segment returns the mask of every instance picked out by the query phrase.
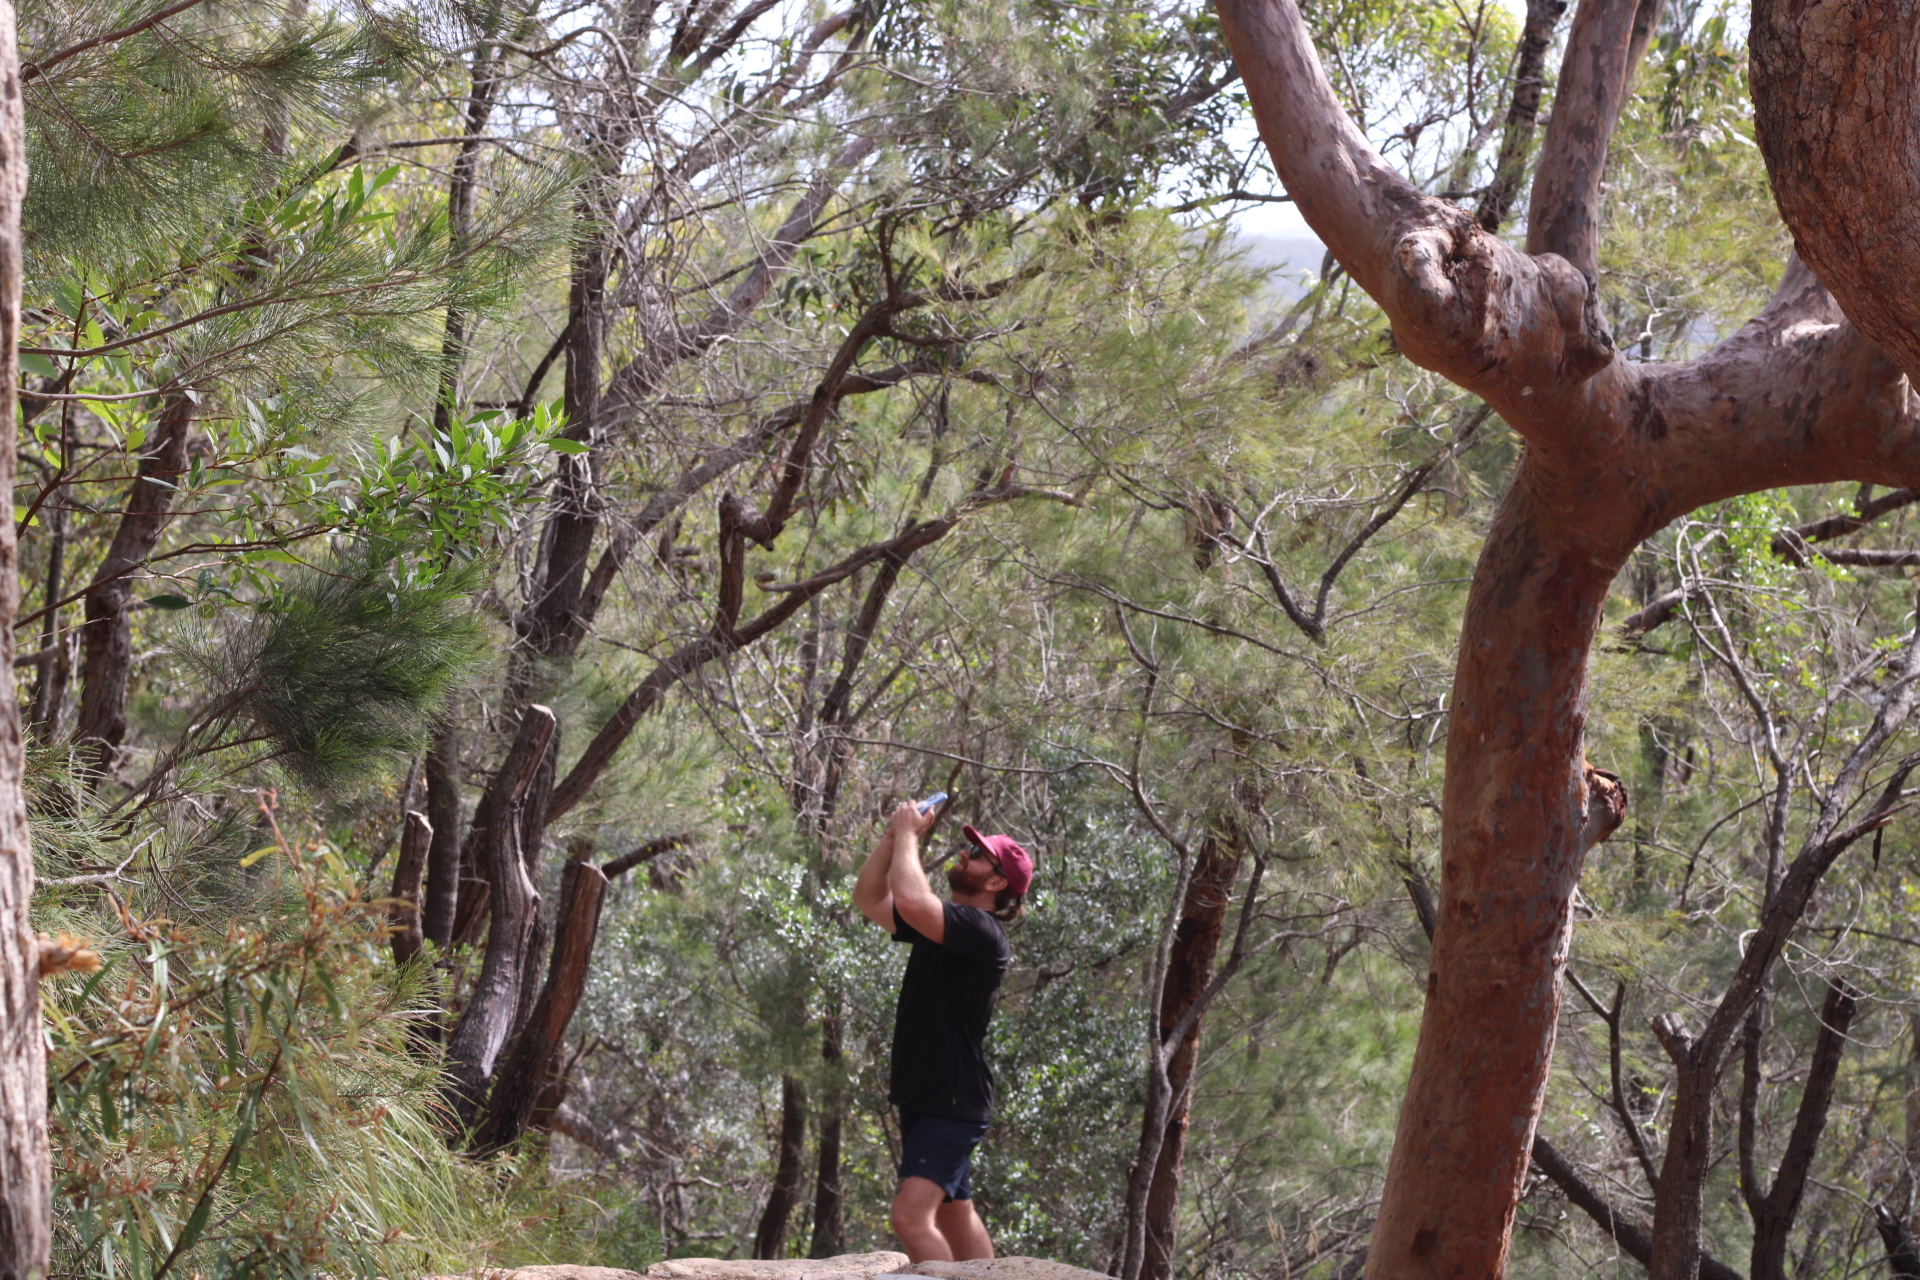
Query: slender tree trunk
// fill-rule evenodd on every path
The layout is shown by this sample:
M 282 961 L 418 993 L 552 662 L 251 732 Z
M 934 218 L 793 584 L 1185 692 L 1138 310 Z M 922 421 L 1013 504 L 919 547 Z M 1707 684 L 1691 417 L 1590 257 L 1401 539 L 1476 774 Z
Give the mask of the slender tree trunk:
M 1826 1124 L 1849 1029 L 1858 1007 L 1858 993 L 1837 979 L 1829 982 L 1821 1013 L 1821 1021 L 1794 1126 L 1771 1187 L 1754 1213 L 1754 1236 L 1748 1280 L 1787 1280 L 1786 1257 L 1788 1238 L 1800 1208 L 1820 1137 Z
M 424 814 L 409 810 L 405 816 L 399 852 L 396 860 L 391 896 L 393 900 L 390 917 L 392 931 L 391 944 L 396 964 L 404 965 L 420 953 L 423 939 L 420 911 L 422 880 L 433 832 Z
M 46 1118 L 47 1088 L 39 990 L 38 943 L 28 914 L 35 880 L 23 788 L 24 748 L 18 699 L 12 694 L 13 624 L 20 600 L 16 534 L 11 519 L 0 521 L 0 673 L 6 696 L 0 698 L 0 1046 L 0 1180 L 0 1280 L 40 1280 L 47 1271 L 51 1236 L 50 1163 Z M 0 482 L 0 489 L 11 493 L 16 459 L 17 361 L 23 269 L 20 218 L 27 178 L 15 9 L 9 0 L 0 0 Z
M 1170 1029 L 1182 1019 L 1210 982 L 1224 924 L 1244 855 L 1236 831 L 1210 833 L 1202 842 L 1189 880 L 1162 987 L 1160 1023 Z M 1146 1204 L 1145 1247 L 1140 1280 L 1170 1280 L 1176 1255 L 1180 1188 L 1191 1105 L 1191 1091 L 1204 1018 L 1196 1019 L 1169 1059 L 1166 1084 L 1168 1101 Z M 1152 1149 L 1151 1133 L 1142 1133 L 1141 1159 Z
M 810 1258 L 821 1259 L 837 1256 L 845 1251 L 844 1192 L 841 1143 L 845 1103 L 844 1056 L 841 1044 L 841 1019 L 835 1014 L 822 1019 L 822 1051 L 826 1096 L 818 1121 L 818 1147 Z
M 64 668 L 56 660 L 58 646 L 65 648 L 59 625 L 61 610 L 54 605 L 63 595 L 65 558 L 70 522 L 67 506 L 56 493 L 44 506 L 48 531 L 47 567 L 42 590 L 43 606 L 48 610 L 42 621 L 40 647 L 47 654 L 42 657 L 35 674 L 30 722 L 41 742 L 52 740 L 56 730 L 64 697 Z
M 1909 1239 L 1920 1234 L 1920 1195 L 1916 1195 L 1916 1175 L 1920 1173 L 1920 1013 L 1908 1014 L 1909 1043 L 1904 1114 L 1904 1151 L 1906 1167 L 1899 1182 L 1901 1211 Z
M 102 773 L 110 769 L 127 732 L 126 702 L 131 660 L 131 623 L 133 576 L 149 559 L 171 515 L 172 479 L 185 470 L 186 446 L 198 407 L 183 391 L 167 396 L 156 427 L 145 445 L 117 532 L 85 596 L 83 690 L 76 739 L 86 748 L 92 768 Z
M 807 1106 L 804 1086 L 798 1078 L 789 1073 L 782 1076 L 782 1116 L 774 1182 L 756 1233 L 753 1256 L 757 1259 L 784 1259 L 791 1215 L 799 1201 L 802 1188 L 805 1131 Z
M 472 50 L 470 68 L 470 89 L 464 118 L 461 144 L 456 156 L 448 187 L 448 208 L 452 251 L 456 256 L 467 249 L 472 233 L 477 193 L 477 170 L 482 138 L 492 113 L 494 92 L 497 85 L 498 48 L 484 41 Z M 445 317 L 441 377 L 435 404 L 434 427 L 439 434 L 447 431 L 459 397 L 459 383 L 466 351 L 466 316 L 457 308 L 449 308 Z
M 426 814 L 433 832 L 427 858 L 423 912 L 423 935 L 444 951 L 451 943 L 459 896 L 461 861 L 461 799 L 458 770 L 459 742 L 457 725 L 450 719 L 435 735 L 425 759 Z
M 1528 0 L 1522 34 L 1516 55 L 1512 93 L 1493 178 L 1479 204 L 1477 216 L 1482 228 L 1496 233 L 1506 221 L 1524 184 L 1544 87 L 1546 62 L 1558 23 L 1566 8 L 1567 0 Z

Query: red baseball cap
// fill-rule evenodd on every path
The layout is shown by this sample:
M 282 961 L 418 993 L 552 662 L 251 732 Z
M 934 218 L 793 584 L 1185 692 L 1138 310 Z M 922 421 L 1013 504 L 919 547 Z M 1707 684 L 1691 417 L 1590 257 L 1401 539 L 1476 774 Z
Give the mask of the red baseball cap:
M 984 835 L 972 826 L 963 824 L 963 833 L 974 844 L 987 852 L 996 863 L 1002 876 L 1006 879 L 1008 890 L 1019 895 L 1026 895 L 1031 885 L 1033 873 L 1032 857 L 1024 848 L 1010 837 L 1003 834 Z

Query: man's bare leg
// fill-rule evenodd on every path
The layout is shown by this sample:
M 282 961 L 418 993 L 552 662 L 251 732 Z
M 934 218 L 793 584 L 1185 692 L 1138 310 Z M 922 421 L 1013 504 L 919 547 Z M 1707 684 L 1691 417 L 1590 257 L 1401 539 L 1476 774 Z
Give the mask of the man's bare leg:
M 951 1257 L 955 1260 L 991 1259 L 995 1256 L 992 1239 L 975 1209 L 971 1199 L 940 1203 L 936 1209 L 935 1220 L 951 1251 Z
M 902 1180 L 892 1203 L 891 1222 L 896 1235 L 912 1262 L 935 1260 L 953 1260 L 956 1255 L 939 1221 L 945 1195 L 940 1185 L 928 1178 L 911 1176 Z M 983 1225 L 980 1229 L 983 1238 L 985 1234 Z

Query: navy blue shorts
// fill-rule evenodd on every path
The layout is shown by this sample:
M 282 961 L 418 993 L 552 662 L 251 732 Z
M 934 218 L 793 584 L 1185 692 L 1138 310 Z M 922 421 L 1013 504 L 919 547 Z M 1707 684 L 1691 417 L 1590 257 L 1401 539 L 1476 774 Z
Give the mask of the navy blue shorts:
M 919 1177 L 928 1179 L 941 1186 L 947 1202 L 971 1200 L 970 1167 L 971 1154 L 987 1132 L 988 1124 L 927 1115 L 903 1109 L 901 1113 L 902 1133 L 902 1159 L 899 1171 L 900 1178 Z

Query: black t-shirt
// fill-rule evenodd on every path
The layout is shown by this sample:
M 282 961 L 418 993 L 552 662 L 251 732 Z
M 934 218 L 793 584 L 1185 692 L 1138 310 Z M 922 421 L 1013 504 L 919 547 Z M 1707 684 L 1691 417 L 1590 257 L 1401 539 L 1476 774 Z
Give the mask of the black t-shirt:
M 895 913 L 895 941 L 913 944 L 898 1000 L 892 1051 L 890 1101 L 901 1108 L 928 1115 L 985 1124 L 992 1117 L 993 1085 L 984 1052 L 984 1041 L 997 989 L 1010 964 L 1011 948 L 1000 922 L 980 908 L 943 903 L 945 934 L 944 943 L 931 942 Z

